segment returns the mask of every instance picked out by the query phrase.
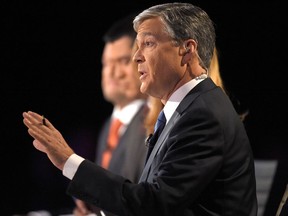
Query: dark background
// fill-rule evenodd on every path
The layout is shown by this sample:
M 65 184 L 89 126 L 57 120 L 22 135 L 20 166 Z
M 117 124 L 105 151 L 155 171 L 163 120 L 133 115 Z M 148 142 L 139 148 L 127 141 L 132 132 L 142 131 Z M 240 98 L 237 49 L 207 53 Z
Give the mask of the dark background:
M 109 1 L 55 1 L 45 0 L 37 1 L 3 0 L 1 4 L 1 38 L 0 51 L 1 63 L 0 96 L 1 126 L 0 130 L 1 146 L 1 190 L 0 215 L 24 214 L 29 211 L 43 209 L 54 210 L 73 206 L 72 199 L 65 192 L 68 181 L 57 168 L 51 164 L 46 155 L 34 149 L 31 138 L 22 122 L 22 112 L 30 110 L 44 114 L 61 132 L 77 153 L 89 159 L 93 159 L 95 138 L 102 122 L 109 114 L 112 107 L 103 99 L 100 83 L 101 68 L 102 36 L 106 29 L 117 19 L 133 11 L 140 11 L 148 7 L 166 1 L 117 1 L 113 2 Z M 279 174 L 281 179 L 279 192 L 275 194 L 274 203 L 271 207 L 272 213 L 280 202 L 287 180 L 287 118 L 288 111 L 287 107 L 288 91 L 286 80 L 287 74 L 287 4 L 284 0 L 258 3 L 251 1 L 199 1 L 192 2 L 206 10 L 216 25 L 217 41 L 216 45 L 219 51 L 220 68 L 226 88 L 234 101 L 238 101 L 240 105 L 234 104 L 237 110 L 249 109 L 249 114 L 244 122 L 254 151 L 255 158 L 271 159 L 276 158 L 281 160 L 286 174 Z

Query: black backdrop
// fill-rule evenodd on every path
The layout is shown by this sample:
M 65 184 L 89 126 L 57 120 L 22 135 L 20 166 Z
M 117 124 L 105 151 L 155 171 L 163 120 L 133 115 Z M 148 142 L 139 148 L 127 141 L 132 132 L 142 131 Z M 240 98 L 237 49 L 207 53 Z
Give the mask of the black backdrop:
M 1 114 L 1 190 L 0 215 L 23 214 L 31 210 L 64 208 L 73 206 L 72 200 L 65 192 L 68 181 L 57 168 L 53 166 L 45 155 L 35 150 L 22 122 L 22 112 L 30 110 L 42 113 L 58 128 L 77 153 L 92 160 L 94 153 L 93 144 L 101 124 L 112 108 L 102 97 L 100 83 L 101 53 L 103 46 L 101 37 L 110 24 L 118 18 L 136 10 L 141 10 L 163 1 L 140 1 L 136 2 L 120 1 L 113 2 L 107 1 L 99 3 L 95 1 L 13 1 L 3 0 L 1 4 L 1 50 L 0 108 Z M 217 45 L 220 56 L 220 67 L 227 90 L 240 102 L 240 109 L 248 108 L 250 112 L 245 123 L 256 158 L 280 158 L 284 160 L 287 153 L 286 125 L 288 112 L 287 105 L 288 93 L 286 80 L 287 42 L 286 32 L 287 28 L 287 7 L 284 1 L 274 1 L 270 3 L 258 3 L 251 1 L 200 1 L 192 1 L 207 11 L 215 22 L 217 35 Z M 280 203 L 276 197 L 273 208 Z M 282 178 L 287 182 L 285 174 Z

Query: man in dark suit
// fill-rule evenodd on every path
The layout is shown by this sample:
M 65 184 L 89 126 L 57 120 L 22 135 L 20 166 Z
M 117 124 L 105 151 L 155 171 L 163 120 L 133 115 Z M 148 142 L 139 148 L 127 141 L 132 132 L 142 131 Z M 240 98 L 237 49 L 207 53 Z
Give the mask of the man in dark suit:
M 122 123 L 119 133 L 120 137 L 116 148 L 113 150 L 112 157 L 107 168 L 117 174 L 123 175 L 133 182 L 138 182 L 139 178 L 144 166 L 147 148 L 144 144 L 146 136 L 146 131 L 144 125 L 144 120 L 148 110 L 147 103 L 147 95 L 140 93 L 140 86 L 141 84 L 137 75 L 137 69 L 135 63 L 131 61 L 132 51 L 136 34 L 132 24 L 135 14 L 130 14 L 114 23 L 107 31 L 103 38 L 105 44 L 102 56 L 102 90 L 105 99 L 114 105 L 113 112 L 111 116 L 104 125 L 99 137 L 96 156 L 96 163 L 101 165 L 103 158 L 103 154 L 107 148 L 107 139 L 111 121 L 117 117 Z
M 132 24 L 135 14 L 131 14 L 116 21 L 107 31 L 103 36 L 103 40 L 105 44 L 102 55 L 102 90 L 104 98 L 113 105 L 113 112 L 103 125 L 102 129 L 99 134 L 96 149 L 96 156 L 95 161 L 98 165 L 102 166 L 116 174 L 124 176 L 134 183 L 138 182 L 143 169 L 147 152 L 147 148 L 145 145 L 146 131 L 144 125 L 144 120 L 148 110 L 147 103 L 147 95 L 140 93 L 140 83 L 135 63 L 131 59 L 132 55 L 132 51 L 136 34 Z M 122 124 L 119 129 L 119 138 L 113 150 L 109 147 L 108 139 L 111 123 L 116 118 L 120 120 Z M 101 214 L 99 209 L 92 205 L 85 204 L 77 199 L 78 208 L 73 212 L 81 211 L 78 209 L 87 207 L 87 211 L 91 211 L 99 215 Z M 103 161 L 106 154 L 111 154 L 109 161 L 105 165 Z M 110 215 L 107 211 L 105 215 Z
M 137 35 L 136 40 L 138 48 L 133 58 L 138 65 L 138 70 L 140 74 L 141 92 L 160 98 L 164 106 L 164 126 L 163 131 L 156 130 L 148 145 L 153 148 L 146 163 L 138 184 L 132 183 L 126 178 L 112 173 L 76 155 L 63 138 L 57 129 L 47 120 L 47 125 L 41 125 L 42 116 L 32 111 L 23 113 L 24 123 L 29 129 L 29 134 L 35 139 L 33 143 L 38 150 L 45 152 L 56 167 L 63 171 L 63 175 L 71 179 L 67 192 L 72 195 L 119 215 L 174 216 L 213 216 L 217 215 L 226 216 L 257 216 L 256 186 L 254 168 L 254 162 L 249 140 L 242 122 L 226 94 L 207 76 L 216 38 L 213 23 L 205 11 L 198 7 L 188 3 L 167 3 L 149 8 L 136 16 L 133 22 Z

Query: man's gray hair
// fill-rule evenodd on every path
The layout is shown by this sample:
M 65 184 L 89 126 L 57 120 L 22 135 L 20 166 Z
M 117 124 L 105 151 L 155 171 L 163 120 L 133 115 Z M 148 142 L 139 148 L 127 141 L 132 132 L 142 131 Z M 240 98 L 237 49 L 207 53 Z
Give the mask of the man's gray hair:
M 201 66 L 206 69 L 209 68 L 215 45 L 216 36 L 215 31 L 214 24 L 206 12 L 199 7 L 193 5 L 189 3 L 168 3 L 156 5 L 149 8 L 143 11 L 134 18 L 133 25 L 136 33 L 140 24 L 144 21 L 151 18 L 159 17 L 163 23 L 165 27 L 165 31 L 169 34 L 175 45 L 181 45 L 184 41 L 188 39 L 194 39 L 197 43 L 197 50 Z

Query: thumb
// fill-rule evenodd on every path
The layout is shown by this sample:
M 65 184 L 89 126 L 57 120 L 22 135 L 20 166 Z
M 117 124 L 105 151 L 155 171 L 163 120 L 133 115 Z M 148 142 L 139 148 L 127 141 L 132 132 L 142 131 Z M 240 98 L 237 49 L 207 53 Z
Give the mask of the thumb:
M 34 147 L 38 150 L 42 152 L 47 153 L 47 148 L 39 141 L 35 139 L 33 142 Z

